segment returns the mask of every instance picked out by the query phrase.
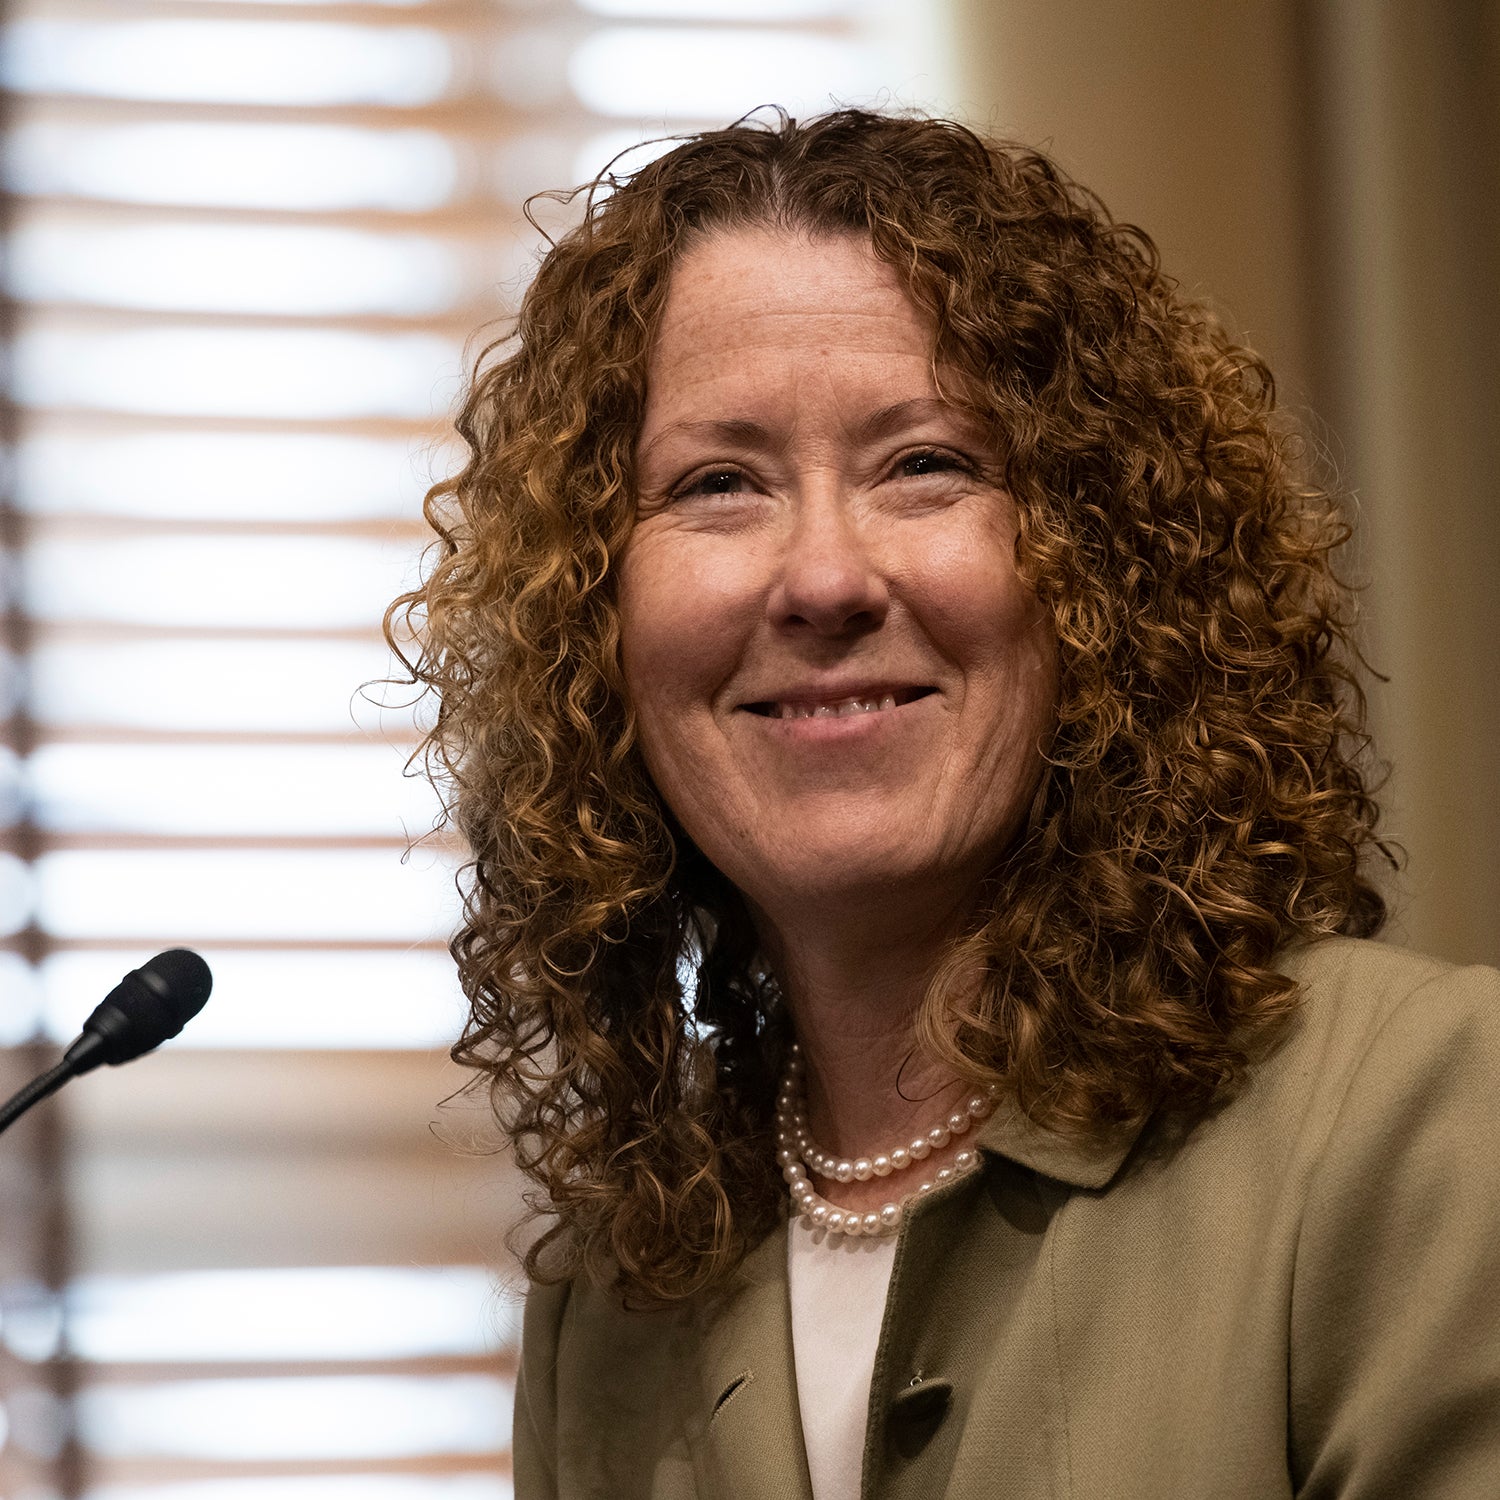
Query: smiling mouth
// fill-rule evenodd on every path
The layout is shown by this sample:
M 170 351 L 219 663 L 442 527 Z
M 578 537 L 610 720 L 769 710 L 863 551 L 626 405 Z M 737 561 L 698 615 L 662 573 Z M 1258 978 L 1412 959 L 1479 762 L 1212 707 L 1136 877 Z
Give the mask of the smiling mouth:
M 936 689 L 929 687 L 912 687 L 826 700 L 776 700 L 743 704 L 745 710 L 763 717 L 786 720 L 849 717 L 891 710 L 930 695 Z

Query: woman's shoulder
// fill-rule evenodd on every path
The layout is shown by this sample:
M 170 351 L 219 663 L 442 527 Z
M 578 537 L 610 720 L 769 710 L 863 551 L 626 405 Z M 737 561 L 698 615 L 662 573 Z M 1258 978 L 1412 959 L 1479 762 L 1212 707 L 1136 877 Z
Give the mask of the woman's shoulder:
M 1387 943 L 1333 935 L 1282 950 L 1272 964 L 1298 986 L 1297 1004 L 1283 1025 L 1258 1043 L 1245 1076 L 1217 1107 L 1189 1124 L 1184 1135 L 1169 1122 L 1148 1131 L 1141 1157 L 1172 1159 L 1189 1140 L 1194 1144 L 1184 1161 L 1253 1156 L 1278 1163 L 1276 1170 L 1290 1180 L 1329 1154 L 1384 1136 L 1396 1117 L 1425 1116 L 1471 1119 L 1480 1130 L 1500 1089 L 1500 970 L 1483 965 L 1459 965 Z
M 1329 937 L 1293 947 L 1279 956 L 1276 967 L 1300 986 L 1300 1010 L 1285 1042 L 1294 1054 L 1314 1050 L 1330 1057 L 1344 1053 L 1352 1062 L 1379 1044 L 1386 1031 L 1393 1029 L 1409 1040 L 1427 1033 L 1437 1042 L 1456 1025 L 1469 1021 L 1500 1026 L 1500 970 L 1483 964 L 1460 965 L 1380 941 L 1345 937 Z
M 1484 965 L 1458 965 L 1383 942 L 1331 936 L 1279 954 L 1276 967 L 1300 986 L 1299 1004 L 1289 1021 L 1251 1068 L 1247 1080 L 1221 1119 L 1224 1138 L 1284 1139 L 1290 1151 L 1319 1157 L 1343 1144 L 1385 1137 L 1395 1120 L 1445 1116 L 1453 1125 L 1466 1118 L 1481 1130 L 1500 1088 L 1500 970 Z
M 527 1292 L 522 1338 L 522 1377 L 532 1386 L 543 1380 L 554 1390 L 590 1381 L 601 1372 L 606 1383 L 616 1380 L 619 1369 L 633 1369 L 639 1381 L 650 1385 L 649 1375 L 659 1367 L 664 1380 L 668 1371 L 681 1368 L 682 1349 L 690 1340 L 700 1310 L 693 1300 L 665 1306 L 636 1306 L 618 1290 L 580 1271 L 567 1279 L 533 1283 Z
M 1500 983 L 1500 970 L 1481 964 L 1465 966 L 1381 940 L 1339 936 L 1329 936 L 1291 946 L 1278 957 L 1278 967 L 1301 982 L 1343 995 L 1396 998 L 1454 975 L 1465 975 Z
M 1278 1104 L 1294 1121 L 1278 1170 L 1278 1185 L 1292 1184 L 1297 1213 L 1288 1307 L 1291 1431 L 1293 1473 L 1309 1475 L 1308 1493 L 1358 1469 L 1381 1477 L 1391 1495 L 1490 1494 L 1481 1476 L 1493 1473 L 1500 1442 L 1493 1392 L 1500 1374 L 1495 1305 L 1500 1265 L 1500 971 L 1485 965 L 1456 965 L 1380 943 L 1337 939 L 1313 945 L 1284 968 L 1306 986 L 1300 1026 L 1273 1067 L 1276 1088 L 1257 1114 L 1269 1131 Z

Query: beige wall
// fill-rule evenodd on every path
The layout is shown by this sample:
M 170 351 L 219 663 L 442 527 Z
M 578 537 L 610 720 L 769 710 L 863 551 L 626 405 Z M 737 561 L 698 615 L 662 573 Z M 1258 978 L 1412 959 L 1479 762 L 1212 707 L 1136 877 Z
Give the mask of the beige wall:
M 1487 0 L 1441 0 L 1415 7 L 1388 0 L 953 0 L 963 108 L 972 122 L 1047 148 L 1112 207 L 1156 237 L 1169 271 L 1212 302 L 1275 369 L 1283 401 L 1309 417 L 1359 497 L 1360 538 L 1346 566 L 1366 579 L 1364 643 L 1373 663 L 1393 680 L 1371 693 L 1377 750 L 1393 763 L 1385 828 L 1411 855 L 1407 872 L 1389 885 L 1398 909 L 1389 937 L 1456 959 L 1500 963 L 1500 300 L 1500 218 L 1493 195 L 1500 186 L 1500 18 Z
M 1304 288 L 1298 266 L 1297 86 L 1287 65 L 1294 39 L 1290 16 L 1281 4 L 1158 0 L 957 0 L 962 91 L 973 122 L 1044 149 L 1101 196 L 1117 217 L 1139 224 L 1158 242 L 1166 266 L 1190 291 L 1207 296 L 1240 334 L 1270 359 L 1288 400 L 1305 401 L 1307 381 Z

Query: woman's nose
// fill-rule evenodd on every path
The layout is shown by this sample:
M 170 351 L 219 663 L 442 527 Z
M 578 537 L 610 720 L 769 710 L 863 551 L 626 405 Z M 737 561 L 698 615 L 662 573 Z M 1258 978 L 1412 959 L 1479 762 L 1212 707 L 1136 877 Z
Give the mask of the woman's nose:
M 868 540 L 841 499 L 827 495 L 801 504 L 784 546 L 777 577 L 768 602 L 773 623 L 782 628 L 801 629 L 832 637 L 862 634 L 880 627 L 889 608 L 888 585 Z

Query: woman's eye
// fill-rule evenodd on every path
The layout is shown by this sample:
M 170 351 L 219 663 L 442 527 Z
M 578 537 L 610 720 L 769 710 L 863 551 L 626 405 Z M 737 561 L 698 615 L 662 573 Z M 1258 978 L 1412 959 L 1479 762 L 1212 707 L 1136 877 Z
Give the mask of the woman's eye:
M 694 476 L 673 493 L 678 498 L 696 495 L 715 495 L 737 493 L 745 487 L 745 476 L 738 469 L 715 469 Z
M 898 468 L 903 477 L 920 477 L 931 474 L 956 471 L 968 472 L 969 466 L 955 454 L 934 450 L 925 450 L 906 455 L 899 461 Z

